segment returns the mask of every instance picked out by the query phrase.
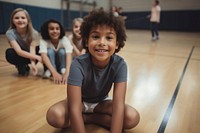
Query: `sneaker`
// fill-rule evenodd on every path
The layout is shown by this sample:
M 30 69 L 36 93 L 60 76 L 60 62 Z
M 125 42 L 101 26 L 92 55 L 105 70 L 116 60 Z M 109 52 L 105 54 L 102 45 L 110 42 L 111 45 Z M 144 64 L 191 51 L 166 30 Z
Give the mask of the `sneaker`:
M 157 37 L 155 35 L 153 38 L 152 36 L 152 41 L 158 40 L 157 39 Z
M 28 69 L 26 65 L 18 65 L 16 66 L 17 68 L 19 77 L 20 76 L 27 76 L 29 73 L 30 68 Z
M 29 73 L 30 69 L 29 65 L 26 65 L 26 69 Z
M 63 68 L 61 70 L 61 74 L 65 74 L 66 70 L 67 69 Z
M 43 78 L 49 78 L 51 76 L 51 72 L 48 70 L 47 69 L 44 73 Z

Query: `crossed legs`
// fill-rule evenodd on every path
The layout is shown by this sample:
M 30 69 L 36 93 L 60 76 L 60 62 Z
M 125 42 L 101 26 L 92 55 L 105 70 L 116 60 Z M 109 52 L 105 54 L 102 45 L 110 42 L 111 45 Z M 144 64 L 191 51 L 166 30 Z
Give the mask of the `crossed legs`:
M 112 102 L 111 100 L 107 100 L 100 103 L 95 107 L 94 112 L 95 113 L 85 114 L 83 112 L 83 119 L 86 124 L 94 124 L 102 126 L 108 128 L 110 128 L 111 123 L 112 111 Z M 63 100 L 51 106 L 47 112 L 46 119 L 47 117 L 47 122 L 52 126 L 58 128 L 65 128 L 70 126 L 69 115 L 68 117 L 67 101 L 65 100 Z M 128 105 L 125 105 L 124 123 L 123 128 L 126 129 L 130 129 L 135 127 L 139 122 L 140 118 L 139 114 L 135 109 Z M 83 105 L 83 109 L 84 111 L 84 107 Z

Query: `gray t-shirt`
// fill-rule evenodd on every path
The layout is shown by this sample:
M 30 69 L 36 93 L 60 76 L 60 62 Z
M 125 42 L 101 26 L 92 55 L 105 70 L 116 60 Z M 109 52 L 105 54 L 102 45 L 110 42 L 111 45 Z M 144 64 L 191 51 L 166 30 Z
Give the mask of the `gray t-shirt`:
M 91 60 L 91 56 L 88 52 L 87 54 L 82 55 L 74 59 L 71 65 L 68 80 L 68 84 L 78 86 L 80 86 L 82 90 L 82 100 L 86 102 L 93 103 L 99 102 L 109 95 L 108 94 L 111 89 L 113 83 L 120 82 L 126 82 L 127 80 L 127 65 L 123 58 L 115 54 L 111 57 L 110 63 L 103 69 L 98 69 L 100 68 L 95 67 Z
M 30 45 L 27 45 L 27 39 L 25 36 L 24 38 L 20 37 L 20 36 L 16 31 L 15 29 L 10 29 L 6 32 L 6 36 L 9 42 L 10 41 L 16 40 L 16 41 L 19 45 L 21 48 L 22 49 L 26 51 L 29 51 L 30 49 L 30 47 L 27 47 Z M 36 40 L 38 36 L 38 32 L 37 31 L 33 31 L 33 40 Z

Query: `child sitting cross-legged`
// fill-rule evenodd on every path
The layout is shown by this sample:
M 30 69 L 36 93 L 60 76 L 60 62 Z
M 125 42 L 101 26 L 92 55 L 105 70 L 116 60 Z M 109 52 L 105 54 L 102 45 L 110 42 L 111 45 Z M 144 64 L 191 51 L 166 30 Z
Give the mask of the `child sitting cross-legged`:
M 64 100 L 57 103 L 50 107 L 47 113 L 47 120 L 49 124 L 57 128 L 63 128 L 71 126 L 73 133 L 86 133 L 85 124 L 94 124 L 99 125 L 105 127 L 110 130 L 111 133 L 121 133 L 123 129 L 130 129 L 135 127 L 139 123 L 140 117 L 138 111 L 129 105 L 125 104 L 125 97 L 127 86 L 127 65 L 124 59 L 116 54 L 115 53 L 119 52 L 125 44 L 126 38 L 125 28 L 123 19 L 119 17 L 114 17 L 112 13 L 106 12 L 102 10 L 93 10 L 88 16 L 84 17 L 84 21 L 81 27 L 81 35 L 83 40 L 83 44 L 87 51 L 87 53 L 83 55 L 76 57 L 72 62 L 68 79 L 67 86 L 67 98 Z M 113 91 L 112 98 L 108 95 L 112 87 L 113 85 Z

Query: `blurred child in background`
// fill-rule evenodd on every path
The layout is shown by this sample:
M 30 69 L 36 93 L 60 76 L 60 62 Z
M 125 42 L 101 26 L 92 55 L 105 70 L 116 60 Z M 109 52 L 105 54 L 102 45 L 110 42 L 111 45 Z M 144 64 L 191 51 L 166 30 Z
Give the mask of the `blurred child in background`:
M 73 47 L 73 55 L 71 56 L 75 57 L 80 55 L 85 54 L 86 51 L 83 47 L 82 42 L 82 38 L 80 32 L 80 28 L 83 21 L 83 19 L 81 18 L 76 18 L 73 20 L 73 24 L 72 35 L 71 33 L 68 37 Z
M 47 21 L 41 26 L 41 34 L 42 38 L 40 41 L 40 51 L 39 51 L 42 57 L 44 64 L 44 78 L 48 78 L 51 76 L 52 76 L 55 83 L 58 84 L 66 84 L 67 78 L 68 78 L 69 70 L 71 64 L 72 56 L 71 56 L 73 48 L 69 40 L 65 35 L 65 32 L 63 27 L 59 21 L 52 19 L 51 19 Z
M 10 63 L 16 66 L 16 67 L 18 71 L 18 75 L 24 76 L 29 74 L 30 69 L 29 64 L 31 64 L 32 72 L 33 70 L 33 75 L 37 75 L 38 71 L 36 64 L 38 61 L 42 63 L 42 59 L 38 52 L 39 50 L 38 42 L 39 40 L 38 32 L 33 28 L 31 19 L 28 12 L 25 9 L 21 8 L 16 8 L 12 13 L 10 19 L 10 26 L 6 33 L 6 36 L 11 47 L 6 50 L 6 60 Z

